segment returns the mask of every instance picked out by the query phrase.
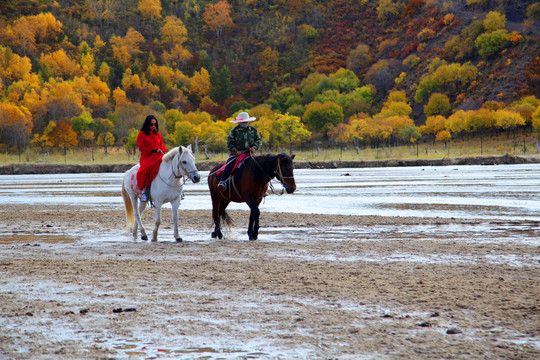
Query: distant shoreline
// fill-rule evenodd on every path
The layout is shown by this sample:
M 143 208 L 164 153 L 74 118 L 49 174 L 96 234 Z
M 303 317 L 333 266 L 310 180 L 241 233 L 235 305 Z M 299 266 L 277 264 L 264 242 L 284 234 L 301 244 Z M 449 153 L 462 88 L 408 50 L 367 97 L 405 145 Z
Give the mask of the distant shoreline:
M 540 163 L 540 155 L 528 156 L 504 155 L 502 156 L 484 156 L 457 158 L 433 159 L 384 160 L 356 161 L 341 161 L 337 160 L 325 161 L 295 161 L 295 169 L 322 169 L 345 168 L 421 166 L 475 165 L 490 165 Z M 134 163 L 118 164 L 55 164 L 33 163 L 18 163 L 0 166 L 0 175 L 46 174 L 93 173 L 121 173 L 126 171 L 134 165 Z M 197 166 L 200 171 L 207 171 L 222 162 L 210 161 L 198 162 Z

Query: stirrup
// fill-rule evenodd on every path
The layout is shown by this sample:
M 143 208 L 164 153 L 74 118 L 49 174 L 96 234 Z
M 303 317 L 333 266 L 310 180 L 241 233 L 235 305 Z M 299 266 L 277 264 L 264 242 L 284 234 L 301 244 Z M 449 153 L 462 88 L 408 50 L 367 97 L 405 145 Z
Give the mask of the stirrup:
M 221 191 L 225 191 L 227 188 L 227 184 L 225 180 L 221 181 L 220 181 L 217 187 L 217 189 Z
M 143 192 L 141 196 L 141 201 L 143 202 L 147 202 L 148 200 L 148 198 L 145 192 Z

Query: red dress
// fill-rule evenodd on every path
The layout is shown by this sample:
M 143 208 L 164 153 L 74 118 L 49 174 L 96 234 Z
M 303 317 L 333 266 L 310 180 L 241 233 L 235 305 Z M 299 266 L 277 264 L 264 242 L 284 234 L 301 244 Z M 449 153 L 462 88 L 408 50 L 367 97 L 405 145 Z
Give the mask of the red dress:
M 137 185 L 141 190 L 150 185 L 157 174 L 162 160 L 163 154 L 159 152 L 152 153 L 152 150 L 160 149 L 165 153 L 167 150 L 163 142 L 162 136 L 159 132 L 155 133 L 151 130 L 148 136 L 142 131 L 140 131 L 137 138 L 137 143 L 140 153 L 140 167 L 137 173 Z

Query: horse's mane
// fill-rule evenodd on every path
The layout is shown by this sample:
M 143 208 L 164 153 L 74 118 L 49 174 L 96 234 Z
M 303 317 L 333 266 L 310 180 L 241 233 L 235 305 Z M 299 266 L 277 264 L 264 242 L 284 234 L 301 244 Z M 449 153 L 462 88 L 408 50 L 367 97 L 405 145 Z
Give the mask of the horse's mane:
M 277 158 L 281 155 L 288 156 L 283 153 L 281 154 L 266 154 L 257 156 L 253 156 L 252 161 L 248 162 L 254 170 L 254 174 L 256 175 L 256 178 L 264 179 L 271 175 L 275 171 Z
M 179 153 L 179 147 L 176 147 L 172 149 L 165 154 L 162 159 L 164 161 L 169 161 L 173 159 L 175 155 Z

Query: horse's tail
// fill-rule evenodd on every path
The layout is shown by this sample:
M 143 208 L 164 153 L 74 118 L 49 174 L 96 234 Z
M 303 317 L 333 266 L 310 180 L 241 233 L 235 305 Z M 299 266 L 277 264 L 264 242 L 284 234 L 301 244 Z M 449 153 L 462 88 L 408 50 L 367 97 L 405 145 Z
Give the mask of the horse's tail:
M 126 223 L 129 230 L 133 229 L 134 223 L 135 223 L 135 219 L 133 213 L 133 206 L 131 200 L 131 199 L 125 188 L 125 184 L 123 181 L 122 186 L 122 196 L 124 201 L 125 209 Z
M 233 226 L 235 225 L 234 221 L 229 215 L 226 210 L 222 210 L 220 213 L 221 220 L 228 226 Z

